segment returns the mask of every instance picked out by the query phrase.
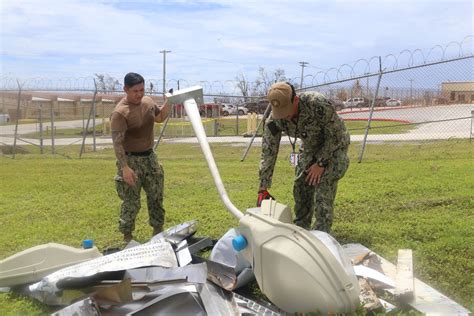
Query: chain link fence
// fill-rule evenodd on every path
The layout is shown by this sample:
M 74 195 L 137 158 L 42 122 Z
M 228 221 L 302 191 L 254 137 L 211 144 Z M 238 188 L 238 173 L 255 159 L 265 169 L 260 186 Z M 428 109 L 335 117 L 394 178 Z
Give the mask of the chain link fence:
M 459 43 L 452 42 L 443 47 L 438 45 L 426 52 L 419 50 L 409 51 L 405 50 L 397 54 L 358 60 L 352 64 L 346 64 L 300 78 L 281 78 L 291 82 L 301 91 L 318 91 L 330 98 L 349 129 L 353 143 L 360 144 L 359 161 L 361 161 L 367 144 L 386 142 L 431 142 L 435 140 L 472 139 L 473 135 L 474 92 L 472 36 Z M 62 154 L 66 152 L 68 147 L 79 146 L 79 156 L 88 151 L 95 151 L 98 146 L 111 146 L 109 117 L 116 103 L 125 96 L 119 80 L 105 76 L 51 80 L 46 78 L 20 79 L 0 76 L 0 148 L 3 154 L 14 156 L 19 153 L 30 152 Z M 166 81 L 166 89 L 181 89 L 196 85 L 202 86 L 205 95 L 204 104 L 199 107 L 205 129 L 208 136 L 252 136 L 247 142 L 251 144 L 260 133 L 268 104 L 264 95 L 258 92 L 261 82 L 223 81 L 207 81 L 193 82 L 171 79 Z M 169 120 L 156 126 L 155 131 L 158 140 L 195 136 L 182 105 L 174 105 Z M 159 103 L 163 102 L 163 92 L 156 89 L 163 86 L 163 80 L 148 79 L 146 83 L 146 93 Z
M 441 140 L 469 139 L 473 138 L 474 103 L 473 56 L 466 56 L 453 59 L 397 69 L 386 69 L 380 63 L 380 69 L 378 73 L 305 88 L 306 91 L 319 91 L 335 101 L 336 106 L 340 107 L 339 115 L 344 119 L 350 131 L 352 142 L 362 142 L 358 161 L 361 161 L 365 145 L 372 143 L 405 141 L 420 143 Z
M 79 156 L 86 151 L 96 151 L 98 146 L 107 146 L 111 145 L 110 116 L 117 102 L 126 95 L 117 91 L 81 90 L 73 91 L 61 90 L 26 90 L 28 83 L 23 86 L 19 82 L 17 90 L 6 90 L 0 91 L 0 148 L 3 155 L 10 155 L 14 156 L 19 153 L 43 153 L 64 154 L 71 151 L 69 147 L 80 145 Z M 222 102 L 217 98 L 223 98 L 229 102 L 243 98 L 223 94 L 218 96 L 206 95 L 204 104 L 199 106 L 207 136 L 230 136 L 250 134 L 246 126 L 252 126 L 257 123 L 246 123 L 250 117 L 254 121 L 261 121 L 261 116 L 254 112 L 264 112 L 266 104 L 258 101 L 261 97 L 246 98 L 254 101 L 242 102 L 234 106 L 231 113 L 223 109 Z M 164 123 L 156 124 L 155 131 L 156 137 L 172 138 L 187 137 L 194 137 L 194 131 L 186 115 L 183 105 L 173 105 L 169 120 Z M 159 105 L 164 102 L 161 94 L 147 92 Z M 250 108 L 253 103 L 256 107 Z

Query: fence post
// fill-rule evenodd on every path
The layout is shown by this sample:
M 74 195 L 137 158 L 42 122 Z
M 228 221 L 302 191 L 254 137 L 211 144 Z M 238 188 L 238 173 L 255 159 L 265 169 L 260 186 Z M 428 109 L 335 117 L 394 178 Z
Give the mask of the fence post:
M 474 110 L 471 110 L 471 119 L 470 134 L 470 142 L 472 141 L 473 131 L 473 126 L 474 114 Z
M 80 106 L 82 110 L 82 127 L 84 131 L 85 125 L 85 117 L 84 108 L 82 102 L 82 97 L 80 97 Z
M 16 144 L 18 133 L 18 127 L 20 112 L 21 93 L 21 86 L 18 80 L 16 80 L 19 89 L 18 96 L 16 114 L 16 120 L 14 136 L 13 153 L 13 159 L 15 158 L 16 154 Z
M 88 129 L 92 113 L 93 115 L 95 111 L 94 110 L 97 92 L 97 85 L 95 80 L 94 78 L 94 82 L 95 88 L 94 93 L 88 119 L 87 122 L 86 127 L 83 132 L 83 138 L 79 156 L 81 159 L 85 144 L 85 140 L 87 136 Z
M 50 110 L 51 128 L 51 140 L 52 150 L 52 154 L 55 154 L 55 134 L 54 117 L 54 101 L 51 100 L 50 104 L 51 104 Z
M 92 115 L 93 133 L 93 151 L 96 152 L 96 102 L 97 104 L 95 95 L 94 94 L 94 99 L 92 103 L 92 111 L 93 111 Z M 95 90 L 97 90 L 96 88 Z
M 166 127 L 173 111 L 174 109 L 174 104 L 173 104 L 167 117 L 162 127 L 158 138 L 153 148 L 154 152 L 155 151 L 160 142 L 163 135 Z
M 383 73 L 382 68 L 381 58 L 379 55 L 379 72 L 376 90 L 371 103 L 369 117 L 368 116 L 367 126 L 365 132 L 364 137 L 359 155 L 359 159 L 358 162 L 359 164 L 362 160 L 363 155 L 365 148 L 367 138 L 370 127 L 372 117 L 374 109 L 376 98 L 377 98 L 380 84 Z
M 236 106 L 237 110 L 236 119 L 236 136 L 240 135 L 239 134 L 239 110 L 238 106 Z
M 42 113 L 42 103 L 40 103 L 39 106 L 39 110 L 38 114 L 39 118 L 39 124 L 40 142 L 40 153 L 42 154 L 44 153 L 43 134 L 43 130 Z
M 213 134 L 214 137 L 218 136 L 219 127 L 219 123 L 217 118 L 216 118 L 212 120 Z

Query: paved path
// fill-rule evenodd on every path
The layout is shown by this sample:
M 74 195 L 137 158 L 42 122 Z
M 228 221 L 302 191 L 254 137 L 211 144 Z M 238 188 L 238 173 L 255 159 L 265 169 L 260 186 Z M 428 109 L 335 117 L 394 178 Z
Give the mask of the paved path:
M 81 128 L 85 127 L 87 123 L 87 120 L 83 121 L 84 120 L 75 120 L 71 121 L 55 121 L 54 126 L 58 129 Z M 38 132 L 40 128 L 38 123 L 31 123 L 27 124 L 18 124 L 18 134 L 28 134 Z M 15 125 L 0 125 L 0 135 L 14 135 L 15 129 Z M 43 124 L 43 130 L 49 129 L 52 123 L 48 122 Z M 96 124 L 102 124 L 102 119 L 96 119 Z M 91 128 L 92 125 L 92 121 L 89 123 Z
M 446 139 L 457 138 L 471 138 L 471 126 L 474 122 L 473 113 L 474 109 L 474 105 L 468 104 L 460 105 L 400 108 L 378 108 L 373 113 L 372 119 L 376 119 L 400 121 L 405 121 L 413 123 L 421 123 L 407 133 L 399 134 L 373 135 L 368 136 L 368 141 L 388 141 L 397 140 L 401 141 Z M 367 109 L 359 111 L 345 111 L 340 114 L 345 120 L 356 119 L 362 119 L 367 120 L 370 112 Z M 363 136 L 355 135 L 354 140 L 363 139 Z

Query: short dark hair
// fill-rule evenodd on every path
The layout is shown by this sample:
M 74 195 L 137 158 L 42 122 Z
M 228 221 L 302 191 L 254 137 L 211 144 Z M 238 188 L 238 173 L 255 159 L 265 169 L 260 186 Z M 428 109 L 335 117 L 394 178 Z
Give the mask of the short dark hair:
M 293 102 L 296 95 L 296 92 L 294 87 L 291 83 L 287 81 L 286 83 L 291 87 L 292 94 L 291 97 L 291 102 Z
M 124 86 L 129 87 L 131 87 L 138 84 L 144 83 L 144 79 L 141 75 L 136 73 L 130 72 L 131 73 L 127 73 L 124 78 Z

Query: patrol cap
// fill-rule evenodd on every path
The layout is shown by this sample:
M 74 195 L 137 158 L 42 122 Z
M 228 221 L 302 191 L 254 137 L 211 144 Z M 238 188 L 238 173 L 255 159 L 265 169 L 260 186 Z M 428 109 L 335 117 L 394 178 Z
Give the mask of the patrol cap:
M 272 107 L 272 117 L 275 119 L 281 119 L 285 118 L 292 113 L 292 104 L 291 100 L 292 94 L 292 88 L 288 83 L 284 82 L 277 82 L 271 86 L 267 94 L 267 98 L 270 103 Z

